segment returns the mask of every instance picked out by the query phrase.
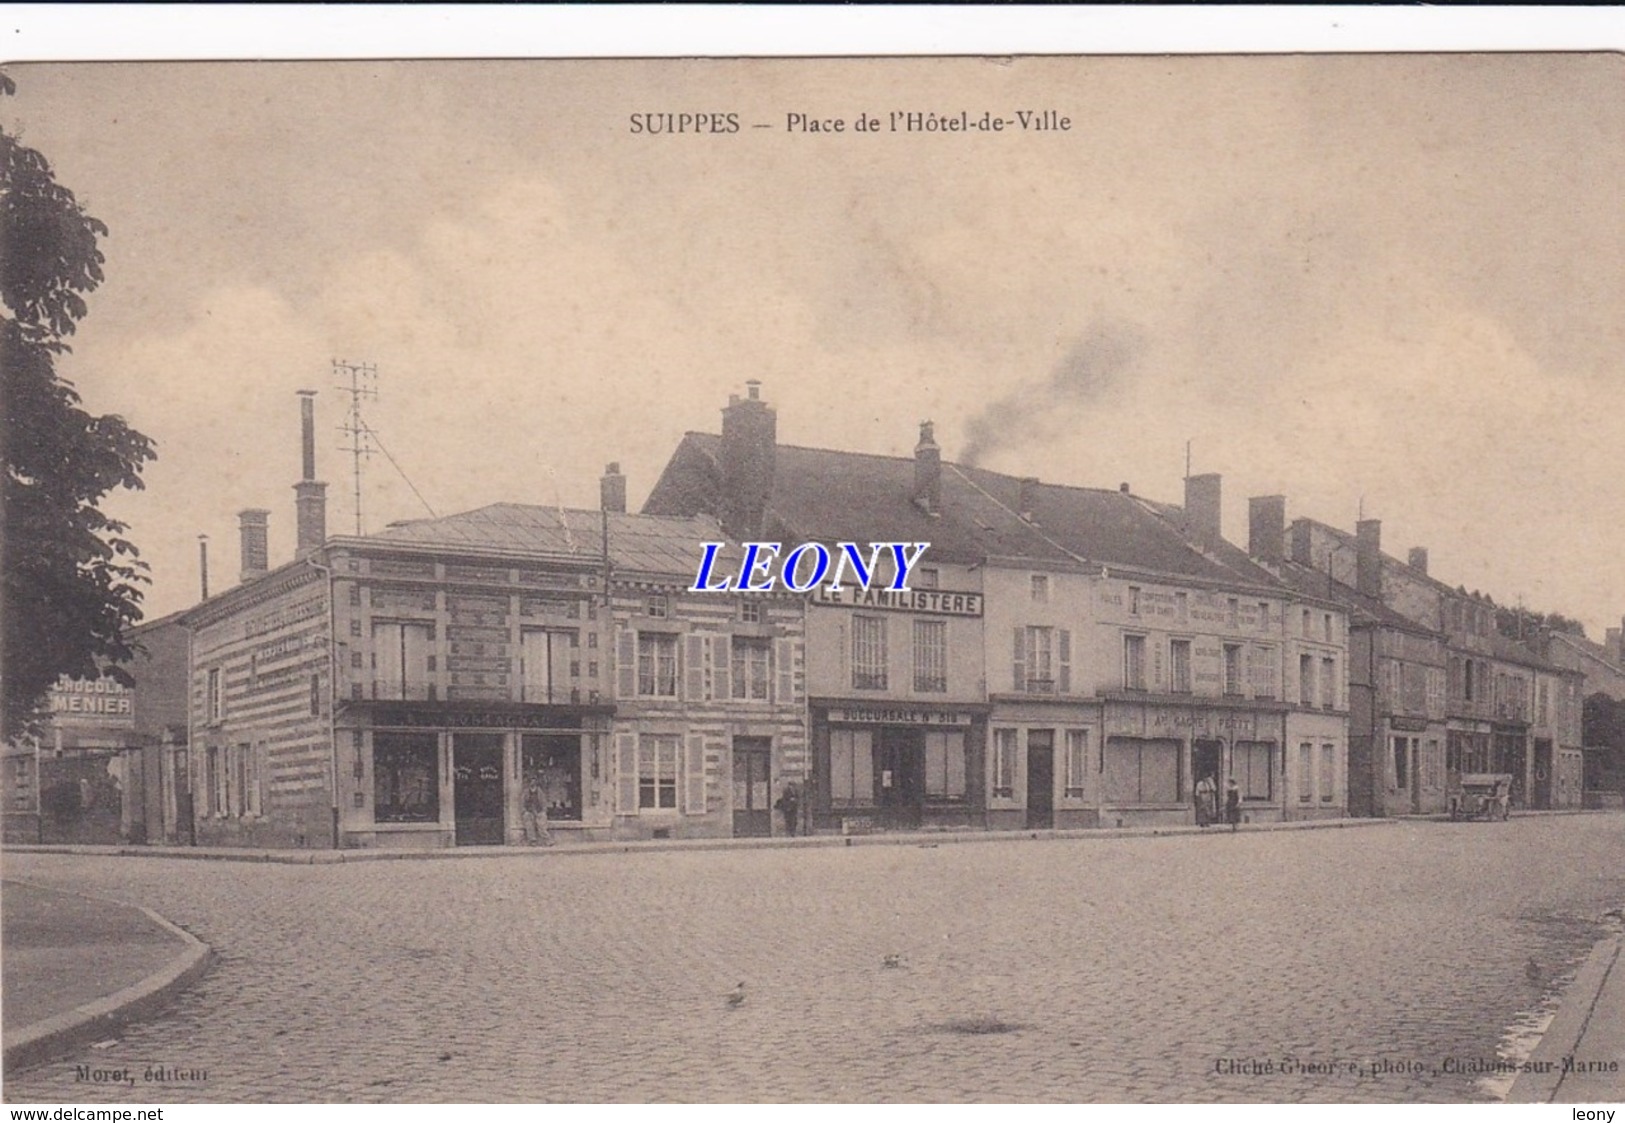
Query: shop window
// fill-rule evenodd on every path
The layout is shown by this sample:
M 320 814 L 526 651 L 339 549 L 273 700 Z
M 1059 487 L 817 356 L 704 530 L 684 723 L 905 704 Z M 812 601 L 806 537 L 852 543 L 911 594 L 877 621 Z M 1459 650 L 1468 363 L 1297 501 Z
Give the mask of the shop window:
M 1299 745 L 1297 788 L 1298 800 L 1302 803 L 1308 803 L 1312 801 L 1314 793 L 1313 770 L 1314 745 L 1306 742 Z
M 852 621 L 853 652 L 852 659 L 854 689 L 884 690 L 888 687 L 886 638 L 886 620 L 879 617 L 853 616 Z
M 1182 743 L 1176 740 L 1111 737 L 1106 742 L 1104 777 L 1106 800 L 1116 804 L 1141 804 L 1174 803 L 1181 801 L 1179 761 Z
M 1322 744 L 1321 749 L 1319 784 L 1319 794 L 1321 803 L 1330 803 L 1334 801 L 1336 776 L 1336 746 L 1332 744 Z
M 1223 688 L 1225 695 L 1238 696 L 1242 694 L 1242 650 L 1239 644 L 1225 644 L 1222 651 L 1223 665 Z
M 959 731 L 930 731 L 925 734 L 925 793 L 928 799 L 943 800 L 964 800 L 966 793 L 966 750 L 964 733 Z
M 547 820 L 577 821 L 581 819 L 581 781 L 582 769 L 581 736 L 573 734 L 561 735 L 524 735 L 521 744 L 523 781 L 527 786 L 532 777 L 539 781 Z
M 1018 754 L 1018 731 L 1014 729 L 999 729 L 994 731 L 993 796 L 1000 798 L 1012 798 L 1015 790 Z
M 679 742 L 677 735 L 639 735 L 638 756 L 638 805 L 640 810 L 659 809 L 676 809 Z
M 1065 731 L 1065 759 L 1064 794 L 1070 798 L 1082 798 L 1085 793 L 1085 778 L 1088 755 L 1088 730 L 1073 729 Z
M 731 640 L 731 655 L 732 697 L 737 700 L 768 701 L 769 697 L 771 641 L 767 639 L 736 636 Z
M 1274 742 L 1259 742 L 1239 741 L 1234 744 L 1232 755 L 1234 772 L 1243 798 L 1250 800 L 1269 800 L 1273 798 L 1273 763 L 1275 746 Z
M 922 693 L 947 692 L 946 640 L 947 621 L 935 620 L 916 620 L 914 624 L 914 691 Z
M 677 636 L 663 633 L 638 632 L 637 640 L 638 694 L 643 696 L 677 697 Z
M 379 822 L 436 822 L 439 816 L 438 736 L 433 733 L 408 733 L 374 732 L 373 737 L 373 755 L 375 819 Z
M 1146 661 L 1145 657 L 1146 637 L 1139 635 L 1124 635 L 1123 640 L 1123 683 L 1125 690 L 1146 690 Z
M 1192 645 L 1190 640 L 1182 639 L 1175 639 L 1170 642 L 1170 662 L 1171 688 L 1174 693 L 1190 694 L 1192 690 L 1191 659 Z
M 869 806 L 874 802 L 873 779 L 873 733 L 869 730 L 833 729 L 830 734 L 831 758 L 830 790 L 832 806 L 837 808 Z

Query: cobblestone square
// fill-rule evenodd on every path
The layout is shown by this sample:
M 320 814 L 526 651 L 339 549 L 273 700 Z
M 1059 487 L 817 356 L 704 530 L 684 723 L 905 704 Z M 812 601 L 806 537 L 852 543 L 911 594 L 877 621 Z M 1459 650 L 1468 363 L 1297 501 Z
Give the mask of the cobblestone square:
M 811 849 L 572 854 L 558 851 L 470 859 L 307 866 L 6 853 L 6 878 L 151 906 L 216 948 L 218 965 L 159 1019 L 132 1027 L 117 1044 L 12 1076 L 8 1101 L 637 1101 L 1229 1101 L 1442 1102 L 1493 1100 L 1497 1091 L 1470 1067 L 1495 1058 L 1505 1031 L 1549 1002 L 1625 900 L 1625 822 L 1618 814 L 1516 818 L 1507 824 L 1406 822 L 1356 829 Z M 76 1079 L 76 1063 L 195 1076 L 116 1089 Z

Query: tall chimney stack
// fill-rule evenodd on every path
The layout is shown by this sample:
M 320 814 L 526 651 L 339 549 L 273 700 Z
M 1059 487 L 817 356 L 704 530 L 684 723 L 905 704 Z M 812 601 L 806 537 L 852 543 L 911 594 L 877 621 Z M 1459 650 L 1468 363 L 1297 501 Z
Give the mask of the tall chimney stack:
M 270 511 L 262 509 L 246 509 L 239 513 L 241 548 L 241 567 L 240 580 L 245 583 L 264 575 L 268 570 L 268 519 Z
M 1409 550 L 1408 561 L 1410 568 L 1425 576 L 1428 572 L 1428 550 L 1424 547 L 1414 547 Z
M 619 462 L 612 462 L 607 465 L 601 480 L 601 508 L 604 512 L 619 513 L 626 513 L 626 477 L 621 472 Z
M 1286 500 L 1283 495 L 1251 497 L 1249 501 L 1249 539 L 1248 552 L 1254 558 L 1273 565 L 1281 565 L 1285 559 L 1285 546 L 1286 524 L 1285 520 Z
M 1185 483 L 1185 513 L 1186 527 L 1198 540 L 1208 542 L 1216 541 L 1222 537 L 1221 510 L 1221 475 L 1212 473 L 1186 477 Z
M 1291 559 L 1296 563 L 1305 567 L 1314 568 L 1312 553 L 1313 526 L 1308 518 L 1298 518 L 1291 525 Z
M 720 458 L 722 482 L 722 521 L 728 534 L 737 539 L 754 538 L 762 533 L 767 501 L 772 492 L 776 457 L 776 413 L 760 397 L 761 381 L 748 380 L 745 400 L 730 394 L 730 404 L 723 410 Z
M 207 600 L 209 595 L 208 572 L 208 537 L 205 533 L 198 536 L 199 542 L 200 587 L 201 591 L 200 600 Z
M 941 510 L 941 451 L 934 439 L 934 424 L 930 420 L 920 423 L 919 439 L 915 451 L 913 499 L 915 503 L 928 513 L 935 514 Z
M 1382 599 L 1382 562 L 1380 533 L 1381 521 L 1374 519 L 1363 519 L 1356 523 L 1356 587 L 1359 592 L 1378 600 Z
M 296 493 L 296 556 L 301 559 L 309 557 L 324 544 L 326 537 L 325 515 L 326 511 L 325 493 L 327 485 L 315 479 L 315 452 L 314 391 L 299 391 L 302 426 L 302 479 L 293 486 Z
M 1033 519 L 1037 494 L 1040 481 L 1034 477 L 1025 477 L 1020 480 L 1018 498 L 1018 512 L 1021 518 L 1028 520 Z

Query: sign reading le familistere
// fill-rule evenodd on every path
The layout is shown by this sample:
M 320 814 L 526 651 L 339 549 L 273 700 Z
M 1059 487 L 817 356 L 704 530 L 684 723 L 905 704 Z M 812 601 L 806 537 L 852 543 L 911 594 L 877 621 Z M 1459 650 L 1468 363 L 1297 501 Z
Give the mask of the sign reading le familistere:
M 982 617 L 982 593 L 919 589 L 902 591 L 876 588 L 843 587 L 837 591 L 821 585 L 814 593 L 814 603 L 829 606 L 871 608 L 876 609 L 974 617 Z

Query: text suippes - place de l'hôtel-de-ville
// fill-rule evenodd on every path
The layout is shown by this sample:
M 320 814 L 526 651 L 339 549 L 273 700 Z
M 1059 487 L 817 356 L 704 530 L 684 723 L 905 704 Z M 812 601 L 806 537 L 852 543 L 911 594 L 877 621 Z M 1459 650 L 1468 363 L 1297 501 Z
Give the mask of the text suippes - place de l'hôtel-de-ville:
M 880 115 L 865 112 L 843 116 L 793 111 L 785 113 L 782 131 L 794 135 L 863 133 L 936 134 L 1048 133 L 1072 131 L 1073 118 L 1053 108 L 1018 109 L 1008 113 L 983 110 L 936 111 L 932 110 L 889 110 Z M 642 136 L 727 135 L 740 133 L 744 129 L 778 129 L 772 122 L 743 120 L 738 112 L 661 112 L 629 114 L 628 132 Z

